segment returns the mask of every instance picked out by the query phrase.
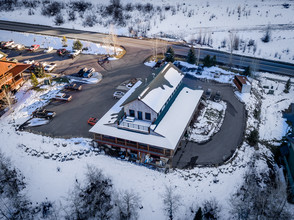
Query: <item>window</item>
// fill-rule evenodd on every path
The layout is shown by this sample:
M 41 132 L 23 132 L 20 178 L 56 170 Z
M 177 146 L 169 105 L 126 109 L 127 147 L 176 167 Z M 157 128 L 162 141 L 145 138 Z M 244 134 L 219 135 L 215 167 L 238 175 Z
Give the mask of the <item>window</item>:
M 145 119 L 147 120 L 151 120 L 151 114 L 149 113 L 145 113 Z
M 141 120 L 143 119 L 142 112 L 140 111 L 138 111 L 138 119 Z
M 132 117 L 135 117 L 135 111 L 130 109 L 129 111 L 129 115 Z

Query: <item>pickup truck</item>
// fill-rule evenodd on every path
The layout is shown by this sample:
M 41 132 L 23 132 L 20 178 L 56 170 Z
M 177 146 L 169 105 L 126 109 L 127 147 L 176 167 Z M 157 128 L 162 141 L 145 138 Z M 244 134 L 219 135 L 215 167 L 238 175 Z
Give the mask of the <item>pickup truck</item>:
M 32 111 L 32 116 L 37 118 L 41 118 L 52 119 L 54 116 L 55 118 L 56 113 L 53 111 L 49 111 L 45 109 L 36 109 L 33 113 Z
M 56 95 L 53 99 L 53 100 L 64 101 L 71 101 L 72 97 L 71 95 L 68 95 L 64 93 L 60 93 L 56 94 Z
M 82 90 L 82 85 L 74 83 L 72 83 L 65 85 L 65 87 L 63 88 L 70 90 L 78 90 L 78 91 Z

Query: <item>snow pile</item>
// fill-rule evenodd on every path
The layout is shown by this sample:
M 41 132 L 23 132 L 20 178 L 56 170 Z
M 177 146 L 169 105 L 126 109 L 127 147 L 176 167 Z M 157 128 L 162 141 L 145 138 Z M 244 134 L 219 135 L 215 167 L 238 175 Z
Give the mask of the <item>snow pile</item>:
M 40 45 L 40 48 L 45 48 L 52 47 L 55 49 L 59 49 L 64 48 L 71 51 L 72 49 L 73 43 L 76 39 L 67 39 L 66 43 L 62 42 L 63 38 L 50 36 L 46 35 L 42 35 L 27 33 L 23 33 L 10 31 L 0 30 L 0 41 L 7 41 L 12 40 L 16 43 L 22 44 L 28 47 L 34 44 L 36 44 Z M 106 46 L 100 43 L 95 43 L 87 41 L 83 41 L 81 40 L 83 47 L 88 49 L 81 52 L 84 54 L 96 54 L 94 55 L 102 54 L 106 54 L 113 55 L 114 53 L 114 47 L 110 46 Z M 117 46 L 116 51 L 116 52 L 120 52 L 123 50 Z M 65 44 L 68 46 L 64 47 L 64 45 Z
M 189 132 L 190 134 L 188 138 L 189 140 L 194 142 L 201 143 L 208 141 L 214 134 L 218 132 L 221 127 L 222 124 L 225 116 L 226 106 L 226 102 L 222 101 L 218 103 L 208 100 L 207 102 L 207 106 L 204 107 L 201 111 L 199 116 L 193 126 Z

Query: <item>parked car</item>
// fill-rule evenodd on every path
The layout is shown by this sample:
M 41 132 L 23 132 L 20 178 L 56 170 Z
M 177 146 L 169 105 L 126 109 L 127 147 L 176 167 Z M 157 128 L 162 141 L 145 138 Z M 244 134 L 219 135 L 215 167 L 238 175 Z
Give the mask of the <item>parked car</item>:
M 115 91 L 113 95 L 113 98 L 118 99 L 122 98 L 125 94 L 124 92 L 120 91 Z
M 63 48 L 64 49 L 59 49 L 57 50 L 57 54 L 60 56 L 64 56 L 69 52 L 67 50 Z
M 87 122 L 88 124 L 93 126 L 97 123 L 98 119 L 94 117 L 90 117 Z
M 207 99 L 207 100 L 211 98 L 212 91 L 210 90 L 212 89 L 207 89 L 205 93 L 205 99 Z
M 82 85 L 75 83 L 71 83 L 64 86 L 66 87 L 63 88 L 70 90 L 78 90 L 78 91 L 82 90 Z
M 89 78 L 93 76 L 93 72 L 96 70 L 93 68 L 89 69 L 83 74 L 84 79 L 85 78 Z
M 196 74 L 201 75 L 203 71 L 204 65 L 203 64 L 199 64 L 197 70 Z
M 49 63 L 51 64 L 47 64 L 44 68 L 44 69 L 46 72 L 50 72 L 58 65 L 56 63 Z
M 80 69 L 78 73 L 76 74 L 81 77 L 82 75 L 83 77 L 83 74 L 89 69 L 85 68 L 81 68 L 83 69 Z
M 64 93 L 60 93 L 56 94 L 56 96 L 52 99 L 56 100 L 63 101 L 71 101 L 72 97 L 71 95 L 68 95 Z
M 158 68 L 162 66 L 165 62 L 162 60 L 158 60 L 154 66 L 153 68 Z
M 45 109 L 39 109 L 35 110 L 32 114 L 33 117 L 41 118 L 52 119 L 54 116 L 55 118 L 56 113 L 53 111 L 49 111 Z
M 26 47 L 22 44 L 15 44 L 15 45 L 14 49 L 18 50 L 22 50 Z
M 27 64 L 34 64 L 36 62 L 33 60 L 25 60 L 24 63 Z
M 14 45 L 14 41 L 12 40 L 10 41 L 4 42 L 2 46 L 2 48 L 7 48 L 11 46 L 13 43 Z
M 217 91 L 214 97 L 214 101 L 216 102 L 220 102 L 221 100 L 221 95 L 220 91 Z
M 40 62 L 39 64 L 44 67 L 45 67 L 49 64 L 46 62 Z
M 32 52 L 37 50 L 40 46 L 41 45 L 33 44 L 35 45 L 31 45 L 31 47 L 26 50 L 31 51 L 32 51 Z
M 68 55 L 73 58 L 77 56 L 81 53 L 81 50 L 72 50 L 72 52 Z
M 49 47 L 43 51 L 46 53 L 49 53 L 53 51 L 53 47 Z

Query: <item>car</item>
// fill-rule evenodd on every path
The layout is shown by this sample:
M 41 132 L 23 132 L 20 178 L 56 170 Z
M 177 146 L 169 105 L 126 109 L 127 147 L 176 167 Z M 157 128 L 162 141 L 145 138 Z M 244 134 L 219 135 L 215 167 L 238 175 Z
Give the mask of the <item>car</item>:
M 50 72 L 58 65 L 56 63 L 49 63 L 51 64 L 47 64 L 44 68 L 44 69 L 46 72 Z
M 33 44 L 35 45 L 31 45 L 31 47 L 26 50 L 31 51 L 32 51 L 32 52 L 37 50 L 40 46 L 41 45 Z
M 201 75 L 202 75 L 203 70 L 204 66 L 203 64 L 199 64 L 197 69 L 196 74 Z
M 2 46 L 2 48 L 7 48 L 11 46 L 13 43 L 14 45 L 14 41 L 12 40 L 10 41 L 4 42 Z
M 22 50 L 26 47 L 22 44 L 15 44 L 15 45 L 14 49 L 18 50 Z
M 53 99 L 53 100 L 64 101 L 71 101 L 72 97 L 71 95 L 68 95 L 64 93 L 59 93 L 57 94 L 56 94 L 54 98 Z
M 77 56 L 81 53 L 81 50 L 72 50 L 72 52 L 68 55 L 73 58 Z
M 82 68 L 82 70 L 81 68 L 77 74 L 79 77 L 83 76 L 83 74 L 89 69 L 85 68 Z
M 8 49 L 15 49 L 17 45 L 18 44 L 13 44 L 15 43 L 11 44 L 12 45 L 8 46 Z
M 207 89 L 205 93 L 205 99 L 207 99 L 207 100 L 211 98 L 211 93 L 212 93 L 211 89 Z
M 46 53 L 49 53 L 53 51 L 53 47 L 49 47 L 43 51 Z
M 61 56 L 65 56 L 68 52 L 66 49 L 62 48 L 63 49 L 58 49 L 57 52 L 58 55 Z
M 98 119 L 94 117 L 90 117 L 87 122 L 88 124 L 93 126 L 97 123 Z
M 46 62 L 41 62 L 38 64 L 44 67 L 48 65 L 48 63 Z
M 109 63 L 109 57 L 107 56 L 106 56 L 102 57 L 102 58 L 98 60 L 98 64 L 101 65 L 102 65 L 106 62 Z
M 33 60 L 25 60 L 24 63 L 27 64 L 34 64 L 36 62 Z
M 92 69 L 88 69 L 83 75 L 83 78 L 89 78 L 93 76 L 93 72 L 96 70 L 94 68 L 90 68 Z
M 70 90 L 78 90 L 78 91 L 82 90 L 82 85 L 75 83 L 71 83 L 64 86 L 66 87 L 63 88 Z
M 220 91 L 217 91 L 214 97 L 214 101 L 216 102 L 220 102 L 221 100 L 221 95 Z
M 113 95 L 113 98 L 118 99 L 122 98 L 125 94 L 124 92 L 120 91 L 115 91 Z
M 158 60 L 154 66 L 153 68 L 158 68 L 162 66 L 165 62 L 162 60 Z
M 53 111 L 49 111 L 45 109 L 36 109 L 33 113 L 32 111 L 32 116 L 37 118 L 41 118 L 52 119 L 54 116 L 55 118 L 56 112 Z

